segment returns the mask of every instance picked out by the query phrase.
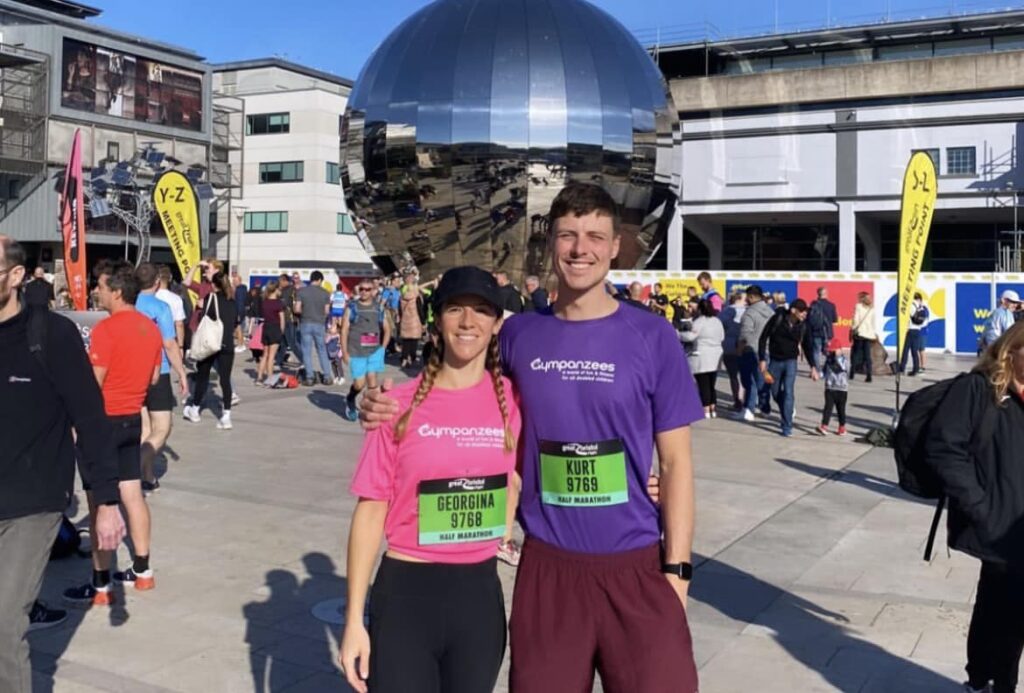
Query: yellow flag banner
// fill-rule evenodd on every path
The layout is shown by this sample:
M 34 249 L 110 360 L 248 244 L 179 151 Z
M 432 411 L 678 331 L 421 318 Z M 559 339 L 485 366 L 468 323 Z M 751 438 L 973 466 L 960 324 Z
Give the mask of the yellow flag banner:
M 169 242 L 171 249 L 183 278 L 187 278 L 193 267 L 198 264 L 201 254 L 201 229 L 199 219 L 198 201 L 191 183 L 180 171 L 170 170 L 161 174 L 154 185 L 153 194 L 153 202 Z M 193 304 L 199 298 L 192 292 Z
M 898 287 L 898 340 L 897 359 L 901 358 L 913 307 L 913 299 L 927 244 L 937 195 L 937 176 L 933 160 L 926 152 L 916 152 L 912 156 L 904 177 L 901 211 Z

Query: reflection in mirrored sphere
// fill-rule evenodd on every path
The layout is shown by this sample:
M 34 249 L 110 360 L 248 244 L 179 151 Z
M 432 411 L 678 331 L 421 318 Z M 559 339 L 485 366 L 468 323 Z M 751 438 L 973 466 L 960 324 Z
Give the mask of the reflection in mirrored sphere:
M 617 21 L 584 0 L 437 0 L 408 18 L 380 46 L 363 69 L 350 98 L 343 125 L 343 184 L 363 244 L 385 273 L 415 265 L 426 278 L 463 263 L 507 272 L 518 282 L 526 274 L 546 275 L 550 265 L 547 248 L 548 212 L 552 200 L 570 179 L 601 184 L 615 199 L 622 212 L 623 240 L 618 267 L 643 266 L 661 243 L 674 207 L 677 113 L 661 74 L 647 53 Z

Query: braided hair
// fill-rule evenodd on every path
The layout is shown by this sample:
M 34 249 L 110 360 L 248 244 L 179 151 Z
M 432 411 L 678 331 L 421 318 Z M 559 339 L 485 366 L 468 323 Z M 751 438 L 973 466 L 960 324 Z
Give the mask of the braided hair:
M 488 348 L 485 367 L 491 376 L 503 424 L 504 438 L 504 448 L 506 452 L 513 452 L 517 443 L 511 430 L 509 410 L 502 375 L 499 350 L 498 336 L 492 336 Z M 424 401 L 431 390 L 443 364 L 444 350 L 444 341 L 439 338 L 437 346 L 432 352 L 410 406 L 400 417 L 395 426 L 395 441 L 399 442 L 405 435 L 414 409 Z

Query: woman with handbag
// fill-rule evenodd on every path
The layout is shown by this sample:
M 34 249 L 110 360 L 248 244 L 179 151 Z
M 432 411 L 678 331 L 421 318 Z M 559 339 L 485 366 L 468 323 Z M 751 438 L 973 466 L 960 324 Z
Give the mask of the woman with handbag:
M 191 404 L 184 408 L 183 415 L 186 420 L 199 424 L 202 405 L 209 383 L 211 370 L 216 365 L 221 387 L 223 413 L 217 425 L 217 429 L 228 430 L 232 428 L 230 413 L 232 405 L 233 393 L 230 379 L 235 353 L 233 331 L 225 326 L 235 326 L 236 312 L 231 285 L 225 274 L 219 270 L 211 276 L 209 282 L 209 292 L 205 300 L 200 303 L 200 320 L 193 334 L 191 351 L 197 362 L 197 370 Z M 220 349 L 216 348 L 219 334 Z
M 872 347 L 878 338 L 875 323 L 875 317 L 873 304 L 871 296 L 866 292 L 860 292 L 851 325 L 851 332 L 850 336 L 852 344 L 851 357 L 851 372 L 848 380 L 854 380 L 856 374 L 862 365 L 866 374 L 866 382 L 870 383 L 873 379 Z

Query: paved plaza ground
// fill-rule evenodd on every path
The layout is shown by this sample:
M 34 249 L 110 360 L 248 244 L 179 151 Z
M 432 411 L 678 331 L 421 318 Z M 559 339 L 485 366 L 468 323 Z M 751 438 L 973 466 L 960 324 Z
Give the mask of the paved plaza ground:
M 780 438 L 774 421 L 745 424 L 725 417 L 695 425 L 698 519 L 694 579 L 689 610 L 703 693 L 819 691 L 956 692 L 963 677 L 964 646 L 978 570 L 977 561 L 939 549 L 930 565 L 921 558 L 933 507 L 909 499 L 896 490 L 891 452 L 847 439 L 811 435 L 822 405 L 822 387 L 803 376 L 798 383 L 798 430 L 792 439 Z M 335 666 L 339 600 L 345 593 L 345 543 L 354 502 L 347 492 L 362 437 L 358 426 L 340 418 L 345 389 L 333 386 L 271 392 L 250 385 L 251 363 L 236 365 L 236 388 L 243 400 L 233 411 L 234 431 L 218 432 L 208 411 L 199 426 L 176 419 L 160 492 L 150 498 L 154 524 L 152 557 L 158 589 L 144 593 L 129 592 L 115 609 L 74 610 L 63 627 L 31 635 L 37 691 L 319 692 L 348 690 Z M 889 419 L 894 399 L 894 380 L 882 377 L 871 384 L 853 383 L 849 422 L 855 435 Z M 56 605 L 64 588 L 89 578 L 88 560 L 70 559 L 49 565 L 42 597 Z M 969 359 L 932 358 L 925 378 L 911 379 L 912 388 L 970 367 Z M 515 571 L 500 567 L 508 600 Z

